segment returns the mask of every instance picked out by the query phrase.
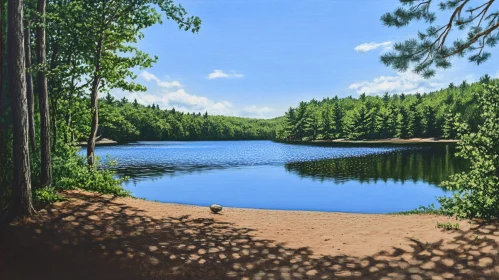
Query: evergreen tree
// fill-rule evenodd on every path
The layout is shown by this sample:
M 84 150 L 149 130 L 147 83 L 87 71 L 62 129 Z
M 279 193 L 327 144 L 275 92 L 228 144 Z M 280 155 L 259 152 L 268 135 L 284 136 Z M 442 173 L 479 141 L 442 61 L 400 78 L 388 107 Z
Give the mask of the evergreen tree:
M 396 43 L 392 51 L 382 55 L 381 60 L 385 65 L 390 66 L 399 71 L 406 71 L 410 66 L 414 66 L 413 71 L 425 77 L 435 76 L 435 68 L 447 69 L 451 66 L 451 57 L 468 55 L 469 61 L 478 65 L 487 60 L 491 55 L 486 51 L 487 47 L 495 47 L 499 39 L 496 32 L 499 25 L 497 19 L 499 11 L 493 7 L 494 0 L 483 3 L 470 1 L 442 1 L 437 5 L 433 5 L 433 1 L 400 0 L 402 7 L 397 8 L 394 13 L 385 13 L 381 18 L 385 26 L 401 28 L 407 26 L 410 22 L 423 20 L 427 26 L 427 30 L 418 32 L 418 37 L 409 39 L 402 43 Z M 452 36 L 454 30 L 467 30 L 466 39 L 456 35 L 454 41 L 449 40 Z M 445 17 L 442 22 L 438 20 L 440 15 Z M 465 9 L 470 13 L 465 13 Z
M 402 109 L 401 107 L 397 116 L 397 131 L 396 136 L 400 138 L 406 138 L 410 137 L 409 116 L 408 112 L 407 111 L 403 106 Z

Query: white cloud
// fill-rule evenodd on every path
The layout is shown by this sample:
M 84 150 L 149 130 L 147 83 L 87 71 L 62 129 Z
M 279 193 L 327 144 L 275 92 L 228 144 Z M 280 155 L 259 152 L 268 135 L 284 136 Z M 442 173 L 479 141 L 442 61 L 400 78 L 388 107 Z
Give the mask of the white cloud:
M 224 71 L 220 70 L 214 70 L 213 72 L 208 75 L 208 79 L 212 79 L 225 78 L 241 78 L 245 76 L 243 74 L 233 73 L 225 73 Z
M 167 82 L 168 81 L 163 81 L 158 78 L 153 74 L 150 73 L 146 71 L 143 71 L 140 75 L 141 77 L 147 81 L 154 81 L 159 87 L 166 88 L 178 88 L 183 86 L 177 81 Z
M 253 106 L 248 106 L 239 111 L 241 112 L 237 115 L 246 117 L 265 118 L 270 118 L 274 117 L 274 113 L 275 114 L 271 108 L 266 106 L 262 107 L 257 107 L 259 106 L 251 105 Z
M 203 112 L 207 111 L 211 114 L 216 115 L 229 115 L 233 113 L 232 104 L 228 101 L 215 101 L 203 96 L 188 93 L 179 81 L 163 81 L 153 74 L 145 71 L 140 74 L 140 77 L 149 82 L 154 82 L 158 88 L 150 90 L 145 93 L 123 93 L 126 98 L 130 100 L 136 99 L 140 104 L 147 105 L 158 104 L 160 108 L 167 109 L 175 108 L 177 110 L 187 112 Z
M 390 49 L 393 43 L 394 42 L 388 41 L 380 43 L 378 43 L 372 42 L 359 45 L 354 48 L 355 51 L 365 53 L 376 49 L 381 47 L 385 50 Z
M 421 76 L 411 72 L 399 73 L 394 76 L 379 76 L 370 81 L 363 81 L 354 83 L 349 86 L 350 89 L 360 94 L 364 93 L 371 95 L 383 94 L 383 92 L 412 94 L 417 92 L 421 93 L 435 91 L 448 86 L 451 82 L 455 83 L 460 83 L 464 80 L 471 82 L 477 79 L 474 75 L 468 75 L 464 76 L 458 75 L 453 75 L 452 78 L 446 77 L 439 75 L 429 79 L 422 78 Z M 447 74 L 452 75 L 452 72 Z
M 204 96 L 189 93 L 179 82 L 175 81 L 171 82 L 163 81 L 153 74 L 145 71 L 140 74 L 140 77 L 146 81 L 155 83 L 157 87 L 150 87 L 146 93 L 134 92 L 120 92 L 116 91 L 112 94 L 118 98 L 126 97 L 131 103 L 135 98 L 141 105 L 149 105 L 156 104 L 163 109 L 170 109 L 175 108 L 176 111 L 200 113 L 208 112 L 211 115 L 219 115 L 236 116 L 256 118 L 271 118 L 279 116 L 282 113 L 265 106 L 250 105 L 245 107 L 235 106 L 230 102 L 225 100 L 216 101 Z

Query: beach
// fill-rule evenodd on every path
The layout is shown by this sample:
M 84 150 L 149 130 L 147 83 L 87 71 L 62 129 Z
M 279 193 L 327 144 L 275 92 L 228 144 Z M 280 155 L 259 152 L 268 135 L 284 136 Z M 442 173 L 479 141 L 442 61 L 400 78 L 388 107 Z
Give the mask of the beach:
M 498 247 L 499 237 L 498 225 L 456 220 L 452 218 L 432 215 L 388 215 L 284 211 L 224 208 L 221 214 L 214 214 L 206 207 L 162 203 L 130 198 L 120 198 L 78 191 L 64 193 L 68 199 L 41 210 L 35 218 L 20 220 L 1 231 L 0 272 L 1 279 L 499 279 Z M 460 224 L 458 229 L 447 230 L 437 227 L 437 223 Z M 21 268 L 29 263 L 30 269 Z

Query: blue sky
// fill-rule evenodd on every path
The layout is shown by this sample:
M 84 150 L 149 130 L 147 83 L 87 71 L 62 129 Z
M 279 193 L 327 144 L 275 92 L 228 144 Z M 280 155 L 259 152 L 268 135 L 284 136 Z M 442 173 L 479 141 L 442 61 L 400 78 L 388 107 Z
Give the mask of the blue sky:
M 378 62 L 380 54 L 390 48 L 391 43 L 414 37 L 421 26 L 417 24 L 401 29 L 383 27 L 380 18 L 381 14 L 395 10 L 399 0 L 189 0 L 179 1 L 191 15 L 199 16 L 203 22 L 200 32 L 196 34 L 179 30 L 174 23 L 166 21 L 145 31 L 145 38 L 138 44 L 142 50 L 159 57 L 159 61 L 151 68 L 139 73 L 138 81 L 149 88 L 145 93 L 114 92 L 115 96 L 135 99 L 144 104 L 158 104 L 164 109 L 175 109 L 192 112 L 207 111 L 211 114 L 217 114 L 268 118 L 283 115 L 286 109 L 313 98 L 357 96 L 363 92 L 373 95 L 388 91 L 392 93 L 412 93 L 438 89 L 452 82 L 459 83 L 463 80 L 474 81 L 484 74 L 498 76 L 499 51 L 492 48 L 492 58 L 479 67 L 469 63 L 464 59 L 456 60 L 452 69 L 439 71 L 435 78 L 425 80 L 410 72 L 398 73 Z

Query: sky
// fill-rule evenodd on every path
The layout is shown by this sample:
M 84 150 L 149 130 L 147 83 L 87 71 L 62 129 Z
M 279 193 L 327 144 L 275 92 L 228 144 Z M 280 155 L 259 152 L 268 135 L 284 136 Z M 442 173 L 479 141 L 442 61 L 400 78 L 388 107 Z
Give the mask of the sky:
M 400 73 L 382 64 L 379 58 L 382 53 L 388 51 L 394 42 L 400 42 L 416 36 L 418 30 L 424 30 L 423 25 L 416 23 L 400 29 L 385 27 L 380 20 L 382 14 L 393 11 L 398 5 L 399 0 L 188 0 L 176 1 L 183 5 L 190 15 L 199 16 L 203 22 L 199 33 L 195 34 L 181 30 L 172 22 L 167 20 L 161 25 L 156 25 L 145 30 L 145 38 L 137 44 L 140 49 L 159 58 L 152 68 L 137 71 L 137 81 L 147 87 L 147 91 L 136 93 L 114 91 L 114 96 L 135 99 L 144 105 L 157 104 L 163 109 L 174 109 L 187 112 L 207 112 L 212 115 L 225 115 L 264 118 L 282 116 L 289 107 L 296 107 L 300 101 L 308 101 L 314 98 L 357 96 L 364 92 L 370 95 L 378 95 L 387 92 L 408 94 L 436 90 L 447 86 L 450 82 L 475 81 L 485 74 L 499 78 L 499 48 L 491 49 L 492 57 L 485 63 L 478 66 L 470 63 L 464 58 L 454 60 L 452 69 L 439 70 L 434 78 L 426 80 L 410 72 Z

